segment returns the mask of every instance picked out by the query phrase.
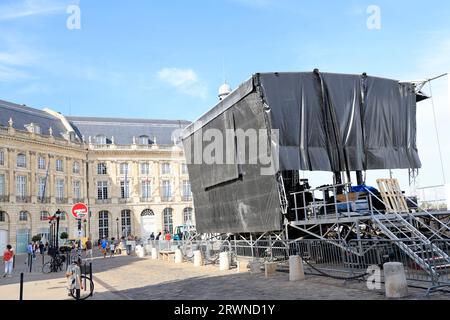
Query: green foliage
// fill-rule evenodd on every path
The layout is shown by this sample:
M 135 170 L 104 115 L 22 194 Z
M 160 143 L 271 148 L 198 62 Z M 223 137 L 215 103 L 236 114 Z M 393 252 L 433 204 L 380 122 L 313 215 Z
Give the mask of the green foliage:
M 62 232 L 60 236 L 60 238 L 64 240 L 64 239 L 68 239 L 69 236 L 68 233 L 64 232 Z
M 32 242 L 37 242 L 41 241 L 42 238 L 41 235 L 36 235 L 32 237 Z

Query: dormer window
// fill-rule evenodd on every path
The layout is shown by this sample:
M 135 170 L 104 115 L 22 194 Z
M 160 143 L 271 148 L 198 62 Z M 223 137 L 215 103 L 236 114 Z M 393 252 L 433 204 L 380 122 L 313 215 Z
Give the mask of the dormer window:
M 139 137 L 139 144 L 142 145 L 148 145 L 149 143 L 149 138 L 150 137 L 143 135 Z
M 25 126 L 25 127 L 28 131 L 32 133 L 41 134 L 41 128 L 40 126 L 33 123 L 30 124 L 26 125 Z
M 107 139 L 105 135 L 97 135 L 95 138 L 95 143 L 99 145 L 106 145 L 107 143 Z

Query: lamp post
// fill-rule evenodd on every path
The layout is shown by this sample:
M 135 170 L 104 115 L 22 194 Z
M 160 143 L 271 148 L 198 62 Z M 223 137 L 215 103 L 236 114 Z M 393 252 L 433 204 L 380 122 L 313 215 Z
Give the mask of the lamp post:
M 61 211 L 58 209 L 55 214 L 56 220 L 56 249 L 58 253 L 59 251 L 59 224 L 61 215 Z
M 116 218 L 117 230 L 117 239 L 119 239 L 119 218 Z

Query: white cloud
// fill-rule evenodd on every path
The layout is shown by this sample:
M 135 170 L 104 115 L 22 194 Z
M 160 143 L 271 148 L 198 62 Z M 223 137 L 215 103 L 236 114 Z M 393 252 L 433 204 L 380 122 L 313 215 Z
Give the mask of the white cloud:
M 14 0 L 16 1 L 11 1 L 7 4 L 0 5 L 0 20 L 9 20 L 26 17 L 32 16 L 43 15 L 55 14 L 60 13 L 65 13 L 66 8 L 70 4 L 79 4 L 79 0 L 72 0 L 74 1 L 64 0 L 60 1 L 54 0 L 22 0 L 18 1 Z
M 191 69 L 168 68 L 164 68 L 157 72 L 159 79 L 165 82 L 175 88 L 180 92 L 194 97 L 206 98 L 207 94 L 207 88 L 205 83 L 201 81 L 195 71 Z

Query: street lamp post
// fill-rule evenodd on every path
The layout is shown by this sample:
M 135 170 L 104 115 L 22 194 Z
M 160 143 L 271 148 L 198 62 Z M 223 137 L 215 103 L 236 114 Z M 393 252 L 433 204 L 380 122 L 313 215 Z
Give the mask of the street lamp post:
M 56 251 L 59 252 L 59 224 L 61 215 L 61 211 L 58 209 L 55 214 L 56 220 Z
M 117 228 L 117 239 L 119 239 L 119 218 L 116 218 Z

